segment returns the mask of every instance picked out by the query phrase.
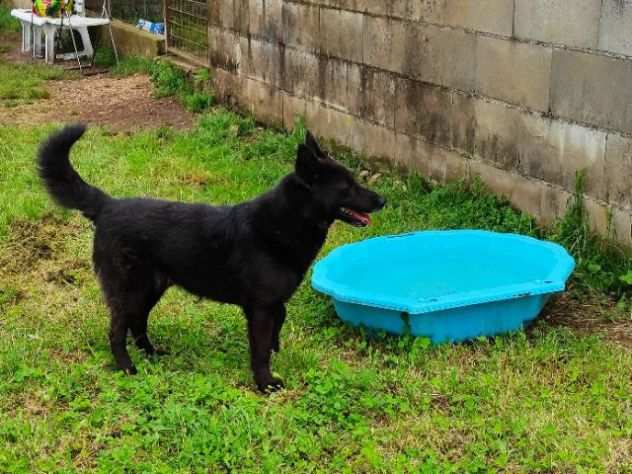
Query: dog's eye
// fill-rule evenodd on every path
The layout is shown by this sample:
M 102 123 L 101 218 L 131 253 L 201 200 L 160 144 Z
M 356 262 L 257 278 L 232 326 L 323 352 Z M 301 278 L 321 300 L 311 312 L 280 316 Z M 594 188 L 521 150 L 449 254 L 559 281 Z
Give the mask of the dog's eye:
M 352 187 L 352 183 L 346 181 L 343 181 L 339 182 L 337 187 L 342 191 L 350 191 Z

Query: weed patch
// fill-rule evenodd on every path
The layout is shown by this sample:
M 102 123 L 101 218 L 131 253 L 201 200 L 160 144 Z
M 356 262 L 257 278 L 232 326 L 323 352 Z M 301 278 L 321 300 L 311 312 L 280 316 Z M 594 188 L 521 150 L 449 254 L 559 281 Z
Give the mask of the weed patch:
M 150 71 L 151 79 L 155 88 L 156 97 L 177 96 L 187 110 L 194 112 L 201 112 L 212 106 L 214 102 L 214 97 L 210 89 L 210 77 L 207 69 L 202 69 L 195 71 L 191 77 L 187 78 L 185 72 L 167 63 L 160 62 L 156 62 L 152 67 Z

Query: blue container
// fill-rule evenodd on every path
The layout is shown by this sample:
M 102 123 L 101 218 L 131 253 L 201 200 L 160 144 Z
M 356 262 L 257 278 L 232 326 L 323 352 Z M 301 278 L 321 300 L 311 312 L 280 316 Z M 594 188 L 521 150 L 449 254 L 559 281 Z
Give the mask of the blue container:
M 538 316 L 551 295 L 564 291 L 567 281 L 575 266 L 574 259 L 559 245 L 519 235 L 470 230 L 421 232 L 377 238 L 343 246 L 333 251 L 315 266 L 311 284 L 315 289 L 332 297 L 338 317 L 350 324 L 393 333 L 429 337 L 434 343 L 463 341 L 480 336 L 489 336 L 518 330 Z

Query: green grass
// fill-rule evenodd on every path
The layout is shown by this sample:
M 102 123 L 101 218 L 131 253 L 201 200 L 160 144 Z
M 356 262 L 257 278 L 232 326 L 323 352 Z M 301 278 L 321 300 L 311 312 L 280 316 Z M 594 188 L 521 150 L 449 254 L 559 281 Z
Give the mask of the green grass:
M 119 64 L 116 63 L 116 57 L 113 49 L 106 47 L 99 47 L 96 51 L 94 61 L 96 66 L 108 68 L 111 73 L 117 76 L 127 76 L 135 74 L 149 74 L 154 66 L 154 60 L 140 56 L 124 56 L 119 58 Z
M 127 76 L 135 74 L 147 74 L 150 72 L 153 65 L 153 61 L 147 58 L 135 56 L 125 57 L 121 58 L 119 64 L 113 64 L 110 69 L 111 73 L 117 76 Z
M 525 472 L 632 472 L 632 405 L 630 387 L 632 353 L 608 342 L 540 324 L 528 336 L 522 333 L 466 345 L 430 347 L 426 340 L 366 335 L 339 323 L 329 302 L 304 283 L 288 306 L 289 318 L 282 335 L 282 352 L 274 358 L 274 370 L 284 378 L 288 389 L 267 398 L 256 394 L 250 375 L 244 320 L 237 307 L 199 301 L 178 290 L 170 290 L 151 316 L 150 333 L 158 345 L 169 348 L 173 355 L 149 362 L 131 350 L 141 375 L 129 378 L 113 371 L 107 340 L 108 315 L 89 265 L 92 228 L 81 216 L 53 207 L 36 178 L 33 159 L 38 143 L 52 128 L 0 127 L 0 472 L 253 472 L 419 472 L 428 473 Z M 73 161 L 84 178 L 116 196 L 146 195 L 172 199 L 229 204 L 256 196 L 290 171 L 300 134 L 285 135 L 256 127 L 252 121 L 222 110 L 213 110 L 191 131 L 160 130 L 113 136 L 93 128 L 73 151 Z M 389 205 L 366 231 L 335 224 L 323 254 L 339 245 L 375 235 L 419 229 L 473 227 L 541 235 L 533 220 L 490 195 L 479 184 L 430 187 L 422 179 L 385 172 L 372 186 L 388 198 Z M 569 222 L 554 229 L 561 238 L 579 234 L 564 230 Z M 346 154 L 344 161 L 358 171 L 362 162 Z
M 18 20 L 17 20 L 10 15 L 11 8 L 8 2 L 0 1 L 0 35 L 4 33 L 15 33 L 19 32 L 21 28 Z
M 155 89 L 155 93 L 156 97 L 176 96 L 182 103 L 187 110 L 198 113 L 206 110 L 214 104 L 214 97 L 210 88 L 210 74 L 208 70 L 204 69 L 197 70 L 191 77 L 187 77 L 183 71 L 167 63 L 161 62 L 154 63 L 150 70 L 151 79 Z
M 2 55 L 8 51 L 9 46 L 14 40 L 16 33 L 20 31 L 19 22 L 10 16 L 10 7 L 5 3 L 0 1 L 0 114 L 5 107 L 11 107 L 47 98 L 49 94 L 45 86 L 46 80 L 59 79 L 64 75 L 63 69 L 40 64 L 29 64 L 15 65 L 3 60 Z
M 54 66 L 39 64 L 24 64 L 18 65 L 7 63 L 0 58 L 0 111 L 5 107 L 10 107 L 33 102 L 40 99 L 45 99 L 49 97 L 49 93 L 46 88 L 46 81 L 51 80 L 60 79 L 64 77 L 64 73 L 63 69 Z

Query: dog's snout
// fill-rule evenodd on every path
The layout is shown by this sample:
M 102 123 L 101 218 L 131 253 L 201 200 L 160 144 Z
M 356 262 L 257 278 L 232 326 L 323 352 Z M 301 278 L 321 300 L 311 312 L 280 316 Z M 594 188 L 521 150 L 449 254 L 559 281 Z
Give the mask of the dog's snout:
M 378 210 L 383 209 L 386 204 L 386 199 L 383 197 L 378 195 L 376 198 L 376 206 Z

